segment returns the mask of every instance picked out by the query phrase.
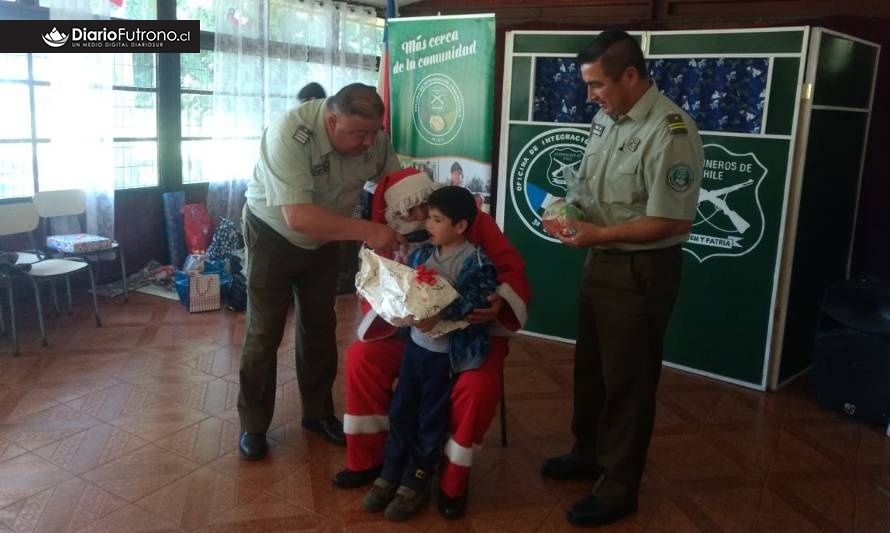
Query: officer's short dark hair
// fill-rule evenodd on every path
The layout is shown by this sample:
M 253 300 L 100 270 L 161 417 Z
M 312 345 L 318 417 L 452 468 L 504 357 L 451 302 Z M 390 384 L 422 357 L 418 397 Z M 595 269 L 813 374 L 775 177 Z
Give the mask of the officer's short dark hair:
M 643 53 L 637 41 L 625 31 L 618 29 L 610 29 L 601 33 L 590 43 L 578 53 L 577 60 L 579 64 L 593 63 L 597 61 L 601 63 L 604 73 L 617 82 L 628 67 L 634 67 L 642 79 L 648 79 L 648 73 Z
M 457 186 L 446 186 L 438 189 L 431 193 L 427 201 L 428 207 L 435 208 L 451 220 L 452 226 L 462 220 L 466 220 L 468 228 L 472 225 L 477 215 L 477 208 L 474 196 L 471 192 L 463 187 Z
M 452 165 L 450 169 L 450 172 L 455 172 L 455 171 L 463 173 L 462 168 L 458 161 L 455 161 Z
M 326 101 L 326 105 L 329 110 L 348 115 L 357 115 L 367 119 L 378 119 L 383 117 L 384 111 L 384 105 L 375 88 L 361 83 L 353 83 L 342 88 L 333 96 Z
M 297 95 L 298 101 L 301 103 L 316 99 L 322 99 L 326 97 L 326 93 L 322 86 L 315 82 L 310 82 L 300 89 Z

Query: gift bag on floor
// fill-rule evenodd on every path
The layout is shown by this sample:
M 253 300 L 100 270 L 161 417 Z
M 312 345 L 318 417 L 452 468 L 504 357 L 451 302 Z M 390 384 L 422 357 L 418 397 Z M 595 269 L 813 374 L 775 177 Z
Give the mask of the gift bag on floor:
M 188 308 L 189 312 L 202 312 L 220 309 L 220 274 L 202 274 L 194 273 L 189 278 L 189 301 Z

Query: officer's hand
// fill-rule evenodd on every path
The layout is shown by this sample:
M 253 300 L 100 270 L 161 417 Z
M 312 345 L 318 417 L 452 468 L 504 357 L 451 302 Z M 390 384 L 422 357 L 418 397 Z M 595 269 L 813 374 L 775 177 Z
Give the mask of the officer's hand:
M 371 248 L 380 253 L 389 254 L 398 250 L 403 245 L 408 243 L 403 236 L 388 226 L 383 224 L 373 223 L 371 231 L 365 241 Z
M 433 316 L 419 321 L 415 321 L 414 325 L 416 328 L 425 333 L 429 331 L 440 321 L 441 317 L 441 312 Z
M 596 224 L 574 220 L 567 220 L 565 229 L 555 235 L 559 240 L 565 244 L 576 247 L 589 247 L 608 243 L 604 227 Z
M 491 307 L 483 308 L 475 308 L 466 318 L 467 321 L 472 324 L 479 324 L 491 322 L 495 320 L 499 313 L 502 305 L 502 299 L 497 293 L 493 293 L 487 297 Z

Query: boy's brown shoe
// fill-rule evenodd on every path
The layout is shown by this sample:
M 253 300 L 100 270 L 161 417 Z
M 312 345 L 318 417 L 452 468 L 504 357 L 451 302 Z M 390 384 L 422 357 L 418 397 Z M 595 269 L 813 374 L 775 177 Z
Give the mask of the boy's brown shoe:
M 399 487 L 395 484 L 389 482 L 382 478 L 377 478 L 369 491 L 364 497 L 362 501 L 362 508 L 368 512 L 375 513 L 380 512 L 386 509 L 388 510 L 388 506 L 393 500 Z
M 395 496 L 386 508 L 385 515 L 385 519 L 393 521 L 404 521 L 410 518 L 428 502 L 430 495 L 430 491 L 428 485 L 419 491 L 417 491 L 405 485 L 400 485 L 397 490 Z

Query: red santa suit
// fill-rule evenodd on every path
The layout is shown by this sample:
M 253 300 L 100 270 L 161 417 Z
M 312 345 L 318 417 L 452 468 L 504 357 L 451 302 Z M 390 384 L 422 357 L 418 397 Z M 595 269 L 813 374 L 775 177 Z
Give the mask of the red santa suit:
M 526 321 L 530 290 L 523 259 L 502 233 L 490 215 L 480 212 L 467 234 L 469 241 L 481 247 L 497 268 L 499 285 L 496 292 L 502 297 L 501 309 L 491 329 L 491 349 L 483 365 L 478 369 L 458 374 L 451 393 L 450 434 L 445 445 L 443 461 L 440 471 L 440 488 L 448 497 L 457 498 L 466 493 L 471 465 L 497 409 L 501 395 L 503 364 L 508 352 L 508 336 L 519 329 Z M 348 348 L 345 368 L 346 408 L 343 423 L 347 441 L 347 469 L 359 471 L 379 466 L 383 463 L 383 451 L 389 425 L 388 411 L 407 338 L 395 335 L 397 329 L 377 316 L 369 306 L 364 305 L 365 314 L 358 328 L 358 340 Z M 387 223 L 402 234 L 424 227 L 422 222 L 414 223 L 404 220 L 410 208 L 423 203 L 435 187 L 429 176 L 409 168 L 386 176 L 379 183 L 374 195 L 371 220 Z

